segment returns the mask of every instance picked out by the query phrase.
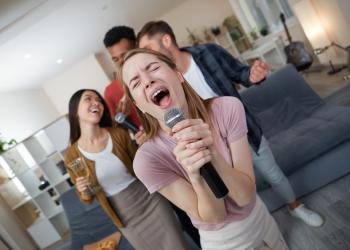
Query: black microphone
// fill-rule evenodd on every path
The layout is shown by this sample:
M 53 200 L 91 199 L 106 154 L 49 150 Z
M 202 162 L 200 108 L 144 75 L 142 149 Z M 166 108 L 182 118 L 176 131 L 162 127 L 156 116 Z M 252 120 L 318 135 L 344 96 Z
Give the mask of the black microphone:
M 139 129 L 133 124 L 127 120 L 125 115 L 121 112 L 120 112 L 116 114 L 115 119 L 116 122 L 123 125 L 129 129 L 134 133 L 140 132 L 139 131 Z
M 228 193 L 229 191 L 225 184 L 211 163 L 212 162 L 208 162 L 203 165 L 200 169 L 200 173 L 216 197 L 217 198 L 221 198 L 225 197 Z M 165 113 L 164 118 L 165 124 L 170 128 L 174 127 L 177 123 L 185 119 L 184 115 L 181 110 L 180 110 L 176 108 L 171 109 Z

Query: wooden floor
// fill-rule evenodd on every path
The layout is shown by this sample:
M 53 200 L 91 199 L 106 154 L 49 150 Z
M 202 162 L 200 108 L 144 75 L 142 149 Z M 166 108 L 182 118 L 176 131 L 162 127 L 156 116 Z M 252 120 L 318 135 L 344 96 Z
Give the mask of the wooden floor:
M 348 175 L 302 198 L 300 201 L 304 203 L 309 207 L 318 212 L 325 218 L 325 224 L 319 228 L 313 228 L 306 225 L 301 221 L 290 216 L 286 208 L 282 208 L 273 213 L 273 217 L 274 217 L 291 250 L 350 250 L 350 175 Z
M 305 73 L 301 73 L 304 78 L 319 96 L 323 97 L 327 96 L 340 89 L 346 85 L 350 83 L 350 77 L 348 80 L 348 76 L 350 76 L 350 71 L 346 69 L 345 69 L 338 73 L 333 75 L 328 75 L 329 68 L 325 67 L 320 71 Z M 345 77 L 346 79 L 343 78 Z

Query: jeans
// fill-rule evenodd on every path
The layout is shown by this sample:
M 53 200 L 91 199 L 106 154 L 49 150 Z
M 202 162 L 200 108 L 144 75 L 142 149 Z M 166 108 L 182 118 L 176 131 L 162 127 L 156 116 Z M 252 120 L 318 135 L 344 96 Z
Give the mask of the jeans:
M 295 194 L 288 180 L 276 162 L 272 152 L 265 137 L 263 135 L 261 142 L 258 152 L 258 155 L 251 147 L 253 161 L 254 169 L 259 172 L 265 181 L 269 183 L 274 191 L 288 204 L 294 202 L 296 198 Z

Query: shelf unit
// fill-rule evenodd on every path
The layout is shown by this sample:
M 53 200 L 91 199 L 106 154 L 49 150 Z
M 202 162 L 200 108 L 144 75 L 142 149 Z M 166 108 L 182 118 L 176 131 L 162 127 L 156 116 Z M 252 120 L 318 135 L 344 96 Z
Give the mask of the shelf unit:
M 22 221 L 26 229 L 41 250 L 47 247 L 59 240 L 69 232 L 69 226 L 62 206 L 59 199 L 62 194 L 71 188 L 68 174 L 65 170 L 63 160 L 63 153 L 68 146 L 69 136 L 69 125 L 67 117 L 63 116 L 46 126 L 4 153 L 0 157 L 0 163 L 1 173 L 5 172 L 7 176 L 2 176 L 0 187 L 0 193 L 12 209 Z M 45 186 L 39 189 L 43 182 L 47 182 Z
M 239 60 L 242 60 L 241 55 L 235 43 L 232 39 L 229 33 L 230 32 L 224 31 L 226 32 L 222 32 L 218 35 L 214 37 L 214 42 L 222 47 L 229 52 L 230 52 L 230 54 Z

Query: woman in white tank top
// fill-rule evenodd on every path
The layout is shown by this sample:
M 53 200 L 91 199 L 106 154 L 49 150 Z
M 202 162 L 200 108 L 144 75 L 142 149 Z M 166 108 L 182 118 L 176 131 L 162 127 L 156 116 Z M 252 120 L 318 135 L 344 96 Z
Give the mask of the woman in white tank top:
M 67 168 L 73 182 L 76 186 L 80 200 L 84 203 L 90 203 L 96 198 L 102 208 L 109 216 L 116 226 L 136 250 L 171 250 L 186 249 L 186 245 L 178 223 L 168 202 L 158 194 L 150 195 L 141 182 L 135 178 L 132 163 L 137 148 L 132 142 L 127 131 L 120 127 L 114 127 L 106 103 L 97 91 L 88 89 L 83 89 L 76 92 L 71 98 L 69 104 L 70 139 L 71 145 L 65 153 L 65 162 L 66 166 L 79 157 L 86 165 L 90 173 L 88 177 L 76 177 L 69 168 Z M 95 193 L 88 192 L 89 186 L 94 187 Z

